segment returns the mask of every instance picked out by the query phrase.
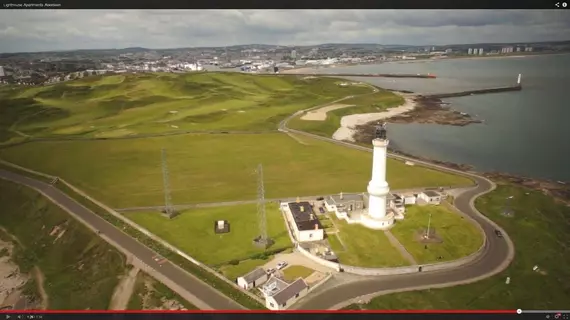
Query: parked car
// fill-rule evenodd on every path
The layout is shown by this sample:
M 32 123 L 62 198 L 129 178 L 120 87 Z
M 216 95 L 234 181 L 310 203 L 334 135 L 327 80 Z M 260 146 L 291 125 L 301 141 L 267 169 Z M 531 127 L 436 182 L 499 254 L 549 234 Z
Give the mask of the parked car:
M 273 274 L 276 270 L 275 268 L 271 268 L 266 271 L 268 275 L 269 274 Z
M 283 261 L 284 262 L 279 262 L 276 267 L 277 270 L 280 270 L 284 268 L 288 265 L 288 263 Z
M 320 201 L 324 200 L 324 197 L 319 197 L 315 199 L 318 201 Z
M 322 207 L 319 207 L 320 214 L 321 213 L 323 213 L 324 215 L 325 211 Z
M 496 230 L 495 229 L 495 233 L 497 237 L 502 238 L 503 236 L 501 232 L 502 231 Z

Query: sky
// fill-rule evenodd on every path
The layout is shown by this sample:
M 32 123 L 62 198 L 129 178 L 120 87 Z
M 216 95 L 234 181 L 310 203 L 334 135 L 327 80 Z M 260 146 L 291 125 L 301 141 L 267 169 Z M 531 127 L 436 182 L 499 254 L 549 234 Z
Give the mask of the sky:
M 128 47 L 167 48 L 214 46 L 226 46 L 242 44 L 308 45 L 327 43 L 375 43 L 379 44 L 434 45 L 504 42 L 528 42 L 570 40 L 570 11 L 566 10 L 48 10 L 0 10 L 0 52 L 29 52 L 59 50 L 124 48 Z

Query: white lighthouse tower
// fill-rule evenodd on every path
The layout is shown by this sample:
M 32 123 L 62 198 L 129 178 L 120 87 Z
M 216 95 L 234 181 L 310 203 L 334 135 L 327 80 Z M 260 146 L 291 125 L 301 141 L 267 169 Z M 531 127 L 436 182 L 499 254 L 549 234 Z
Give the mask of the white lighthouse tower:
M 368 212 L 361 217 L 361 223 L 368 228 L 377 229 L 389 229 L 394 224 L 394 214 L 388 208 L 387 198 L 390 190 L 386 178 L 386 169 L 387 149 L 389 142 L 386 133 L 386 125 L 384 124 L 376 129 L 375 137 L 372 142 L 373 144 L 373 162 L 372 177 L 368 185 L 367 190 L 369 194 Z

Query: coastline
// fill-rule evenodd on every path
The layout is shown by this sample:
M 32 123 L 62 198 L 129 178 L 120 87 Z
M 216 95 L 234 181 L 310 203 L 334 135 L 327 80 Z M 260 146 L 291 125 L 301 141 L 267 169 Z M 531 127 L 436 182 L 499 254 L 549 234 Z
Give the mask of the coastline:
M 399 91 L 391 91 L 394 93 L 403 97 L 405 101 L 402 105 L 388 109 L 382 112 L 375 113 L 357 114 L 348 115 L 341 118 L 340 126 L 335 132 L 331 138 L 341 141 L 356 142 L 369 141 L 373 135 L 377 122 L 382 120 L 392 123 L 415 123 L 463 126 L 475 123 L 483 123 L 483 120 L 475 119 L 468 114 L 456 111 L 445 105 L 441 99 Z
M 405 101 L 402 105 L 388 109 L 382 112 L 375 113 L 357 114 L 348 115 L 341 118 L 340 126 L 333 135 L 332 138 L 336 140 L 343 141 L 355 142 L 354 137 L 358 131 L 358 127 L 382 120 L 385 120 L 414 110 L 417 106 L 415 95 L 411 94 L 393 91 L 397 94 L 403 97 Z
M 541 56 L 562 55 L 568 55 L 570 52 L 553 52 L 551 53 L 521 54 L 504 56 L 500 55 L 482 56 L 461 56 L 431 59 L 404 60 L 386 61 L 375 61 L 367 63 L 354 63 L 342 64 L 342 63 L 324 66 L 301 66 L 294 68 L 280 71 L 281 74 L 287 74 L 313 73 L 313 74 L 326 76 L 328 74 L 319 74 L 317 70 L 322 68 L 326 69 L 338 67 L 348 67 L 375 64 L 379 65 L 382 64 L 398 64 L 421 63 L 427 63 L 451 60 L 471 60 L 494 59 L 506 59 L 525 58 Z

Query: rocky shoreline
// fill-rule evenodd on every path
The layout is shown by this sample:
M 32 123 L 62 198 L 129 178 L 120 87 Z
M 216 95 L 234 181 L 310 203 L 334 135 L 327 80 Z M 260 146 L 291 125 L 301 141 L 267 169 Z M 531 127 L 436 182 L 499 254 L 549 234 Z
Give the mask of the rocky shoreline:
M 481 175 L 496 182 L 504 182 L 524 187 L 541 192 L 546 195 L 552 197 L 556 200 L 570 207 L 570 183 L 566 182 L 532 178 L 501 172 L 477 172 Z M 453 169 L 460 170 L 466 172 L 473 172 L 474 167 L 472 165 L 464 164 L 460 164 L 432 159 L 413 155 L 397 150 L 389 148 L 389 152 L 396 154 L 444 166 Z M 362 136 L 359 135 L 359 144 L 363 143 L 369 145 L 371 140 L 372 135 Z
M 483 121 L 478 119 L 474 119 L 471 115 L 454 110 L 452 108 L 445 106 L 445 103 L 441 99 L 427 95 L 416 95 L 413 99 L 417 106 L 411 111 L 386 119 L 387 122 L 396 123 L 411 123 L 434 124 L 458 126 L 464 126 L 475 123 L 483 123 Z

